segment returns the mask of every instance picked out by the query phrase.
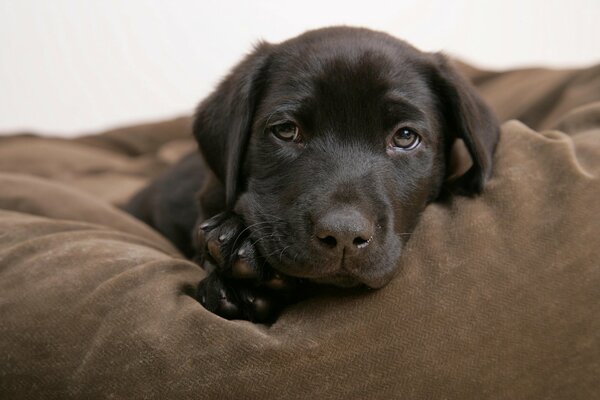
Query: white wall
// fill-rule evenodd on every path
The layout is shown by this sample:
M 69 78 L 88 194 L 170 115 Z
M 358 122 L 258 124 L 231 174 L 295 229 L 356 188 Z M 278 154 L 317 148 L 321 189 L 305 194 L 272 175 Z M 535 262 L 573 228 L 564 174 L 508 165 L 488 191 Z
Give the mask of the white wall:
M 493 0 L 489 1 L 447 0 L 295 0 L 204 1 L 124 0 L 0 0 L 0 131 L 39 130 L 52 134 L 71 135 L 144 120 L 154 120 L 190 112 L 200 98 L 206 94 L 226 71 L 260 38 L 276 42 L 293 36 L 307 29 L 335 24 L 358 25 L 386 31 L 409 41 L 424 50 L 444 50 L 481 66 L 495 68 L 530 65 L 543 65 L 560 67 L 587 65 L 600 61 L 600 0 L 541 1 Z

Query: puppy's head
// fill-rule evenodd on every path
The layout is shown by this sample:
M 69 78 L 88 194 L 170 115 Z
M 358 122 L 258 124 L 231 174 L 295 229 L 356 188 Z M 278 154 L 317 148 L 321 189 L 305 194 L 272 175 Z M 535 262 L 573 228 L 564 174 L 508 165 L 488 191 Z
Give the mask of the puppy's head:
M 199 105 L 193 130 L 207 162 L 225 186 L 227 206 L 243 216 L 261 253 L 273 267 L 287 274 L 344 286 L 362 284 L 381 288 L 393 275 L 404 246 L 425 206 L 438 197 L 444 185 L 461 194 L 475 194 L 481 191 L 491 170 L 491 159 L 498 136 L 498 126 L 491 112 L 468 83 L 438 54 L 422 53 L 404 42 L 379 32 L 343 27 L 312 31 L 278 45 L 261 44 L 227 76 L 213 94 Z M 471 157 L 471 167 L 449 182 L 451 150 L 457 140 L 463 141 Z

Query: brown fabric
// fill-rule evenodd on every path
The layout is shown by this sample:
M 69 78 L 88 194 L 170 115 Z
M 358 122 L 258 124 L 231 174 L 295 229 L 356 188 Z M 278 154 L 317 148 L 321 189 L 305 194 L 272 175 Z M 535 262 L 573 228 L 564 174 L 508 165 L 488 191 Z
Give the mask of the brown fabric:
M 327 293 L 287 309 L 276 323 L 269 327 L 241 321 L 227 321 L 207 312 L 188 295 L 204 275 L 198 266 L 181 259 L 163 238 L 108 204 L 126 198 L 126 179 L 145 181 L 183 152 L 190 143 L 171 144 L 159 134 L 147 143 L 132 145 L 145 135 L 120 140 L 137 151 L 115 149 L 118 139 L 101 146 L 102 136 L 71 141 L 25 137 L 0 138 L 0 205 L 0 399 L 81 398 L 384 399 L 394 398 L 503 399 L 588 399 L 600 397 L 600 143 L 600 75 L 595 68 L 577 71 L 468 72 L 503 117 L 521 115 L 537 127 L 555 122 L 562 131 L 535 132 L 519 121 L 504 122 L 492 179 L 483 195 L 476 198 L 455 197 L 448 203 L 428 206 L 406 250 L 399 275 L 385 288 L 367 293 L 343 291 Z M 105 173 L 106 180 L 94 180 Z
M 573 109 L 600 100 L 600 65 L 593 66 L 582 70 L 556 70 L 541 68 L 533 68 L 503 72 L 481 71 L 464 64 L 458 64 L 459 68 L 473 81 L 483 96 L 494 109 L 502 121 L 517 119 L 534 129 L 542 130 L 554 128 L 560 118 Z
M 188 120 L 184 118 L 162 123 L 146 124 L 139 127 L 123 128 L 97 135 L 83 137 L 71 140 L 24 135 L 0 137 L 0 171 L 27 174 L 59 181 L 92 194 L 112 204 L 121 205 L 146 184 L 150 178 L 156 177 L 166 167 L 174 163 L 182 156 L 196 149 L 196 145 L 188 131 Z

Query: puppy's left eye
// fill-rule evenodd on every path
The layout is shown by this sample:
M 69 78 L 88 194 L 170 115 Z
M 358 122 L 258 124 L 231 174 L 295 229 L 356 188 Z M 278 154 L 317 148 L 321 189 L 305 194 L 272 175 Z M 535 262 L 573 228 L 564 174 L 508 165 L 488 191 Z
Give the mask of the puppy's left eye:
M 281 140 L 289 142 L 300 142 L 301 138 L 298 126 L 292 122 L 284 122 L 270 127 L 270 132 L 276 137 Z
M 391 139 L 391 146 L 398 149 L 403 150 L 411 150 L 416 148 L 421 142 L 421 138 L 415 131 L 410 128 L 405 127 L 401 127 L 394 133 Z

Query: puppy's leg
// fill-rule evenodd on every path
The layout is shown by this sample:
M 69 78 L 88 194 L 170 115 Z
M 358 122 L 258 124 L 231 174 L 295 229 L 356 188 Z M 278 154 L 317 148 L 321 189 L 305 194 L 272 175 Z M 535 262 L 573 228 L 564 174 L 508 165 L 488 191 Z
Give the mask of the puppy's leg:
M 196 260 L 210 275 L 199 284 L 197 298 L 207 309 L 225 318 L 232 319 L 245 319 L 257 322 L 268 322 L 274 319 L 284 305 L 291 303 L 300 280 L 285 276 L 272 269 L 256 250 L 242 219 L 234 213 L 221 213 L 197 225 L 194 231 L 199 258 Z

